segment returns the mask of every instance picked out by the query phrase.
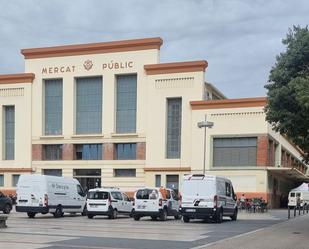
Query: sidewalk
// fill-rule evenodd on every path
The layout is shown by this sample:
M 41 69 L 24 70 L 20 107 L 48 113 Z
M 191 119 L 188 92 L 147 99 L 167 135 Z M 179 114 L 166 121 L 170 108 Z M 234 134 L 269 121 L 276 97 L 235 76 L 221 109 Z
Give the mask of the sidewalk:
M 251 249 L 292 249 L 308 249 L 309 247 L 308 241 L 309 235 L 309 215 L 303 215 L 305 216 L 300 216 L 264 229 L 238 236 L 211 244 L 200 248 L 215 249 L 233 249 L 237 248 L 242 249 L 242 248 Z

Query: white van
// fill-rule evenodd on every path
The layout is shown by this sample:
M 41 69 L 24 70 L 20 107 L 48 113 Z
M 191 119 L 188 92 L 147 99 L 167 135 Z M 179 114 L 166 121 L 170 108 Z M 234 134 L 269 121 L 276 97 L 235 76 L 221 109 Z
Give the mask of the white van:
M 150 216 L 155 221 L 158 217 L 162 221 L 166 221 L 168 216 L 174 216 L 175 219 L 180 219 L 181 217 L 179 210 L 179 199 L 177 195 L 174 190 L 165 188 L 151 188 L 145 187 L 147 188 L 141 188 L 136 191 L 134 197 L 134 210 L 133 217 L 136 221 L 145 216 Z
M 299 199 L 300 205 L 302 207 L 305 205 L 309 205 L 309 184 L 307 183 L 303 183 L 303 184 L 296 188 L 291 190 L 289 193 L 288 200 L 288 206 L 292 207 L 297 206 L 297 199 Z
M 234 192 L 233 188 L 232 183 L 229 179 L 222 177 L 199 174 L 194 174 L 192 175 L 188 175 L 183 177 L 182 194 L 181 213 L 183 217 L 183 222 L 188 222 L 192 219 L 205 219 L 212 218 L 216 223 L 221 223 L 223 219 L 223 216 L 229 216 L 232 220 L 236 220 L 238 211 L 236 202 L 237 198 Z
M 90 189 L 88 193 L 87 200 L 87 214 L 90 219 L 97 215 L 107 215 L 111 219 L 117 219 L 118 213 L 121 214 L 132 215 L 133 206 L 131 201 L 129 197 L 123 192 L 116 188 L 97 188 L 95 189 Z
M 64 212 L 71 213 L 85 213 L 86 207 L 86 195 L 79 183 L 76 179 L 52 176 L 40 175 L 21 175 L 17 184 L 17 199 L 16 212 L 26 212 L 29 218 L 34 218 L 37 213 L 47 214 L 48 213 L 52 213 L 57 218 L 63 216 Z

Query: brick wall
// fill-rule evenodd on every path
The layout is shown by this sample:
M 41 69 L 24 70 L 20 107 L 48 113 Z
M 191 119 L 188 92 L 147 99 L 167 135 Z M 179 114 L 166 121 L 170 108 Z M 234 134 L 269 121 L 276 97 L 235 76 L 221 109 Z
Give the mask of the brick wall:
M 116 157 L 114 156 L 115 154 L 115 147 L 113 143 L 104 143 L 103 146 L 103 156 L 104 160 L 112 160 Z
M 262 136 L 259 136 L 257 139 L 257 166 L 268 166 L 268 136 L 266 135 Z
M 144 142 L 140 142 L 142 143 L 137 143 L 136 148 L 137 146 L 136 153 L 136 159 L 139 160 L 145 160 L 146 158 L 146 143 Z
M 32 160 L 35 161 L 41 161 L 43 158 L 43 145 L 39 144 L 33 144 L 32 147 Z
M 74 160 L 74 145 L 72 144 L 63 144 L 62 149 L 62 160 Z

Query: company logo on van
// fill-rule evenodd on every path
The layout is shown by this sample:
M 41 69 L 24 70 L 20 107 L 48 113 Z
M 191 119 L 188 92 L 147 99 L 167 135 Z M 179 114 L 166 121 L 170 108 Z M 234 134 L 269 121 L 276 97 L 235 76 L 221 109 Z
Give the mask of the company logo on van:
M 52 188 L 54 188 L 58 190 L 67 190 L 70 188 L 66 185 L 61 185 L 56 183 L 52 183 L 51 187 L 52 185 Z

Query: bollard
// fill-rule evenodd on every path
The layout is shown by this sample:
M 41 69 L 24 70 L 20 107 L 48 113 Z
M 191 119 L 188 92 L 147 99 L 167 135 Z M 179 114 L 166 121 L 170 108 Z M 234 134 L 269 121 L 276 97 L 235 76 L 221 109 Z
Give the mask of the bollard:
M 294 218 L 296 215 L 296 206 L 294 206 Z
M 288 206 L 288 219 L 290 219 L 290 206 Z
M 303 206 L 303 214 L 305 214 L 305 206 Z
M 308 214 L 308 205 L 306 205 L 306 211 Z

